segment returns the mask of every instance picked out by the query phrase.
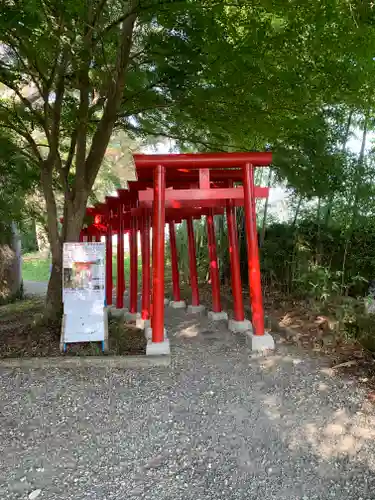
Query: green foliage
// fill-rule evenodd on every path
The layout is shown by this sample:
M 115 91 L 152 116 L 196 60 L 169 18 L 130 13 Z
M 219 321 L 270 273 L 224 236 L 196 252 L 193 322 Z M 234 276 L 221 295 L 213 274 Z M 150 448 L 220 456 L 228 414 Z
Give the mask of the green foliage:
M 262 150 L 268 147 L 274 151 L 274 166 L 278 176 L 307 199 L 318 196 L 325 201 L 333 196 L 350 199 L 350 217 L 344 247 L 346 256 L 363 198 L 363 192 L 368 182 L 359 182 L 351 156 L 343 149 L 346 119 L 350 109 L 365 117 L 371 129 L 373 103 L 375 38 L 372 9 L 365 9 L 360 2 L 305 0 L 295 3 L 284 0 L 249 2 L 226 0 L 191 0 L 187 2 L 164 0 L 64 0 L 21 0 L 3 2 L 0 14 L 0 92 L 0 133 L 4 135 L 6 156 L 11 156 L 5 182 L 10 186 L 13 199 L 5 194 L 0 216 L 19 213 L 19 204 L 34 178 L 44 197 L 54 270 L 61 269 L 61 242 L 77 239 L 84 217 L 86 204 L 94 188 L 97 196 L 116 184 L 111 167 L 95 185 L 112 133 L 120 128 L 133 138 L 142 139 L 172 137 L 180 150 Z M 308 268 L 308 255 L 299 262 L 293 256 L 303 254 L 293 243 L 292 264 L 287 279 L 289 288 Z M 204 230 L 197 224 L 197 241 L 201 278 L 207 273 Z M 224 270 L 228 265 L 228 256 L 225 252 L 225 222 L 216 222 L 221 244 L 220 257 Z M 240 219 L 241 261 L 246 264 L 242 219 Z M 65 220 L 61 227 L 57 221 L 62 214 Z
M 26 219 L 23 223 L 21 230 L 21 243 L 22 253 L 29 253 L 38 251 L 38 246 L 36 236 L 36 230 L 34 221 L 30 221 Z
M 372 220 L 368 220 L 367 229 L 362 225 L 354 230 L 351 251 L 347 258 L 345 282 L 342 287 L 342 259 L 346 241 L 345 228 L 338 226 L 330 226 L 323 231 L 312 219 L 301 220 L 297 228 L 287 224 L 275 224 L 268 227 L 264 244 L 261 250 L 261 266 L 264 283 L 269 286 L 276 287 L 288 293 L 305 294 L 324 301 L 343 292 L 355 296 L 365 294 L 370 280 L 375 276 L 375 234 L 372 230 Z
M 24 255 L 22 262 L 22 276 L 25 281 L 48 281 L 50 276 L 50 266 L 51 262 L 50 259 L 43 258 L 37 253 L 33 254 Z M 125 254 L 124 263 L 125 273 L 128 278 L 130 274 L 130 256 Z M 113 283 L 116 284 L 117 280 L 117 264 L 116 255 L 113 258 Z M 138 269 L 138 278 L 140 283 L 141 277 L 141 261 L 139 258 Z
M 200 282 L 207 282 L 209 279 L 209 266 L 208 243 L 206 218 L 204 216 L 202 219 L 193 221 L 195 241 L 197 270 L 198 274 L 198 278 Z M 230 267 L 226 220 L 224 216 L 218 215 L 214 217 L 216 241 L 219 268 L 222 281 L 228 280 L 229 276 L 229 265 Z M 189 266 L 188 243 L 186 220 L 184 222 L 176 226 L 176 241 L 178 257 L 180 277 L 183 282 L 189 283 L 190 275 Z M 167 248 L 168 256 L 170 251 L 168 241 Z
M 0 127 L 0 228 L 0 243 L 6 241 L 9 236 L 10 225 L 13 221 L 21 224 L 26 214 L 25 199 L 27 194 L 31 192 L 37 183 L 37 176 L 32 162 L 25 153 L 19 147 L 13 134 Z
M 306 192 L 335 189 L 337 184 L 332 175 L 342 168 L 335 146 L 342 131 L 342 118 L 348 105 L 363 109 L 371 94 L 365 92 L 373 78 L 371 51 L 375 44 L 374 32 L 360 6 L 331 0 L 327 3 L 303 1 L 292 7 L 284 0 L 252 4 L 205 0 L 185 2 L 150 0 L 143 2 L 121 0 L 94 2 L 68 0 L 62 3 L 38 0 L 4 3 L 0 18 L 3 51 L 0 79 L 6 90 L 13 91 L 2 103 L 0 114 L 2 123 L 13 130 L 25 145 L 28 153 L 38 162 L 51 152 L 55 155 L 54 178 L 63 190 L 71 188 L 74 196 L 80 174 L 78 146 L 86 161 L 92 158 L 89 154 L 99 143 L 91 143 L 92 137 L 106 145 L 113 128 L 120 127 L 138 137 L 173 137 L 183 149 L 263 149 L 267 143 L 275 151 L 275 164 L 292 185 L 299 185 Z M 116 59 L 119 55 L 122 20 L 129 21 L 128 37 L 133 37 L 133 47 L 124 46 L 122 73 L 118 73 Z M 113 90 L 113 78 L 120 86 L 120 94 L 109 120 L 103 121 Z M 107 140 L 103 138 L 99 126 L 107 126 Z M 95 179 L 98 169 L 88 172 L 87 179 Z M 318 169 L 320 173 L 320 184 L 313 173 Z M 134 13 L 136 28 L 129 22 Z M 62 171 L 59 164 L 60 159 L 66 170 Z M 56 139 L 58 151 L 54 151 Z
M 199 281 L 203 282 L 207 280 L 209 269 L 208 249 L 207 234 L 205 220 L 203 219 L 193 221 L 195 240 L 197 269 Z M 188 243 L 187 228 L 186 221 L 182 221 L 184 222 L 176 226 L 176 243 L 179 262 L 179 268 L 181 280 L 186 283 L 189 283 L 190 277 L 189 264 Z

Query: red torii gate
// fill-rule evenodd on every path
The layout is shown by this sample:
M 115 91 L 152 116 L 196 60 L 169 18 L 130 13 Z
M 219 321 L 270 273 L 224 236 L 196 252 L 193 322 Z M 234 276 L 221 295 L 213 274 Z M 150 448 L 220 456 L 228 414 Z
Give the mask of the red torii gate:
M 153 259 L 152 288 L 151 342 L 149 351 L 153 352 L 152 346 L 166 342 L 164 332 L 164 270 L 165 222 L 169 225 L 174 303 L 180 302 L 178 263 L 174 223 L 187 219 L 191 286 L 192 290 L 192 307 L 200 306 L 196 266 L 193 219 L 206 215 L 209 247 L 213 313 L 221 313 L 220 286 L 213 218 L 216 213 L 223 213 L 226 209 L 230 252 L 231 276 L 234 304 L 234 320 L 229 321 L 232 330 L 248 330 L 251 326 L 245 319 L 243 303 L 235 210 L 234 206 L 244 206 L 245 213 L 249 282 L 251 297 L 252 320 L 255 337 L 264 337 L 264 322 L 256 222 L 255 197 L 268 197 L 268 188 L 254 186 L 254 167 L 270 165 L 272 158 L 271 153 L 211 153 L 204 154 L 134 155 L 138 181 L 128 181 L 128 190 L 118 190 L 119 197 L 107 197 L 106 202 L 89 210 L 99 218 L 86 232 L 93 235 L 106 233 L 106 251 L 107 255 L 106 290 L 107 305 L 112 305 L 112 234 L 118 233 L 117 276 L 117 309 L 123 309 L 124 277 L 124 255 L 123 234 L 129 231 L 130 261 L 130 314 L 137 314 L 137 230 L 141 232 L 142 264 L 142 320 L 150 319 L 150 227 L 153 229 L 152 251 Z M 242 182 L 243 186 L 233 187 L 234 183 Z M 272 347 L 267 338 L 266 347 Z M 152 210 L 152 224 L 149 216 Z

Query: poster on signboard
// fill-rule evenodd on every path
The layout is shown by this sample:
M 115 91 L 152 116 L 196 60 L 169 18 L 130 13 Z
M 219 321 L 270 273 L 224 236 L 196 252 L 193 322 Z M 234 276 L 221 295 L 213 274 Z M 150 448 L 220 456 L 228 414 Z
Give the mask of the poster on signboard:
M 64 351 L 67 343 L 80 342 L 104 342 L 106 338 L 106 326 L 107 322 L 106 311 L 104 307 L 105 295 L 105 243 L 64 243 L 63 252 L 63 298 L 64 314 L 62 342 Z

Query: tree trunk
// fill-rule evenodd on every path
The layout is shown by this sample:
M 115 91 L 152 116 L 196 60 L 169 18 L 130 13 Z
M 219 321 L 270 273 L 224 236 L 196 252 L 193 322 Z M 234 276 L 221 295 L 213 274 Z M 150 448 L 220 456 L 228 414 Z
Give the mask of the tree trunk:
M 63 242 L 78 242 L 85 215 L 88 196 L 84 193 L 80 193 L 74 202 L 66 196 L 64 203 L 64 218 L 61 235 L 57 235 L 57 239 L 49 234 L 52 258 L 52 267 L 51 274 L 48 286 L 46 301 L 46 307 L 44 316 L 47 321 L 52 320 L 59 320 L 62 315 L 62 297 L 63 265 Z
M 297 222 L 303 200 L 303 196 L 300 196 L 297 205 L 293 221 L 291 226 L 293 233 L 293 242 L 292 253 L 290 261 L 291 262 L 288 268 L 291 271 L 288 273 L 287 286 L 287 293 L 291 293 L 293 286 L 296 273 L 296 266 L 297 244 L 296 246 L 298 229 Z
M 342 146 L 342 153 L 345 153 L 347 144 L 349 137 L 351 125 L 353 114 L 353 110 L 350 110 L 347 121 L 346 126 L 344 138 Z M 332 194 L 329 199 L 324 223 L 324 227 L 327 228 L 331 217 L 334 199 L 334 194 Z
M 292 228 L 294 229 L 296 225 L 300 210 L 301 205 L 303 200 L 302 195 L 299 199 L 296 209 L 294 218 L 292 224 Z
M 321 261 L 321 256 L 323 252 L 323 250 L 321 240 L 321 219 L 320 215 L 321 209 L 321 198 L 319 195 L 318 200 L 316 219 L 317 228 L 316 239 L 315 260 L 317 265 L 320 265 Z
M 357 167 L 354 174 L 355 181 L 354 188 L 354 200 L 353 200 L 349 226 L 347 232 L 342 265 L 342 271 L 341 294 L 343 294 L 345 289 L 346 267 L 353 232 L 358 214 L 358 205 L 361 185 L 362 185 L 364 173 L 365 153 L 369 113 L 367 113 L 364 118 L 361 148 L 358 161 Z
M 266 229 L 267 217 L 269 202 L 269 196 L 267 196 L 264 207 L 263 216 L 262 227 L 259 245 L 261 247 L 263 247 L 265 236 Z M 270 188 L 272 179 L 272 170 L 273 169 L 269 168 L 269 172 L 267 184 L 267 187 Z
M 87 83 L 90 64 L 81 68 L 80 81 L 80 92 L 79 121 L 77 125 L 75 169 L 74 181 L 71 185 L 68 181 L 69 166 L 63 165 L 59 153 L 61 107 L 64 96 L 65 60 L 61 66 L 61 78 L 56 85 L 56 91 L 49 142 L 50 151 L 46 160 L 41 160 L 41 180 L 46 204 L 48 233 L 52 257 L 52 270 L 47 293 L 45 315 L 46 319 L 52 319 L 61 318 L 62 308 L 62 266 L 63 243 L 78 241 L 85 215 L 87 200 L 100 168 L 116 121 L 124 90 L 126 73 L 129 61 L 134 27 L 137 16 L 137 8 L 140 0 L 132 0 L 129 4 L 129 14 L 125 16 L 120 28 L 115 70 L 110 80 L 109 86 L 106 92 L 107 99 L 102 116 L 93 135 L 90 150 L 86 158 L 87 134 L 86 126 L 89 118 L 88 95 L 90 89 Z M 53 172 L 59 172 L 61 184 L 65 191 L 64 206 L 64 220 L 62 230 L 59 232 L 58 215 L 53 187 L 54 181 Z
M 0 245 L 0 303 L 6 303 L 21 296 L 22 292 L 21 285 L 22 285 L 21 268 L 21 250 L 20 237 L 16 226 L 13 222 L 10 227 L 6 229 L 6 236 Z M 3 233 L 5 232 L 3 226 L 2 228 Z
M 60 320 L 62 313 L 62 250 L 57 255 L 55 251 L 52 254 L 52 266 L 50 278 L 48 285 L 47 295 L 46 300 L 44 317 L 47 321 L 52 320 Z
M 48 239 L 48 234 L 46 229 L 40 222 L 36 221 L 35 222 L 36 236 L 38 248 L 39 253 L 42 253 L 48 256 L 50 249 L 50 247 Z

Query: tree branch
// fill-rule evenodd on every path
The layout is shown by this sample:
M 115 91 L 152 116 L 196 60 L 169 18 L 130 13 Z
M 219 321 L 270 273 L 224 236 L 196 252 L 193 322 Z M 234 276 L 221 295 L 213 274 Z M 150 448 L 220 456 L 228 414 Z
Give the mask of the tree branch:
M 90 118 L 96 113 L 94 112 L 101 110 L 104 104 L 105 104 L 106 98 L 105 96 L 100 96 L 102 97 L 98 97 L 96 101 L 93 103 L 89 109 L 89 118 Z
M 16 36 L 13 37 L 17 42 L 19 46 L 24 53 L 27 59 L 28 63 L 26 64 L 17 48 L 16 49 L 15 43 L 11 38 L 6 38 L 6 43 L 9 43 L 10 48 L 13 50 L 24 69 L 25 74 L 30 74 L 33 82 L 42 96 L 42 89 L 38 81 L 38 77 L 44 83 L 46 79 L 44 74 L 39 70 L 38 65 L 31 60 L 33 59 L 20 38 Z M 31 67 L 35 71 L 34 75 L 30 70 Z
M 30 146 L 34 154 L 38 161 L 43 162 L 43 158 L 41 156 L 37 146 L 34 140 L 31 135 L 27 130 L 20 128 L 17 127 L 13 124 L 9 124 L 1 123 L 0 128 L 2 127 L 10 130 L 15 132 L 26 140 Z
M 232 149 L 233 147 L 232 145 L 224 144 L 220 141 L 222 145 L 228 149 L 225 149 L 218 148 L 216 143 L 201 140 L 194 137 L 187 137 L 184 133 L 184 137 L 166 132 L 148 130 L 144 128 L 137 127 L 130 124 L 127 124 L 122 126 L 125 130 L 129 130 L 141 135 L 167 138 L 182 142 L 188 142 L 194 144 L 199 144 L 209 149 L 215 148 L 214 149 L 219 152 L 226 152 L 229 148 Z M 244 149 L 242 150 L 245 152 L 248 150 Z
M 99 4 L 94 14 L 91 27 L 91 29 L 92 31 L 95 27 L 100 18 L 102 12 L 108 0 L 100 0 Z
M 65 165 L 64 169 L 65 168 L 68 174 L 70 170 L 73 160 L 75 152 L 77 139 L 77 130 L 74 130 L 72 134 L 68 156 Z
M 50 151 L 50 161 L 51 157 L 55 159 L 57 158 L 58 151 L 60 130 L 61 112 L 65 89 L 65 72 L 67 63 L 68 49 L 67 47 L 63 52 L 61 56 L 61 60 L 58 67 L 57 72 L 57 80 L 55 94 L 55 100 L 54 104 L 52 108 L 52 114 L 51 131 L 49 139 Z
M 52 169 L 47 168 L 43 168 L 41 172 L 41 180 L 43 191 L 44 197 L 46 202 L 46 206 L 48 231 L 49 240 L 51 245 L 51 250 L 53 251 L 54 255 L 58 255 L 60 251 L 60 245 L 61 241 L 58 228 L 58 224 L 57 209 L 56 202 L 53 190 L 53 182 Z
M 28 108 L 38 123 L 44 127 L 43 119 L 42 118 L 40 114 L 33 107 L 31 102 L 27 98 L 23 96 L 21 92 L 17 87 L 17 86 L 13 84 L 7 79 L 6 79 L 0 77 L 0 81 L 7 87 L 14 92 L 26 108 Z
M 43 90 L 43 96 L 44 100 L 48 102 L 49 93 L 52 85 L 55 78 L 58 65 L 59 58 L 59 54 L 61 50 L 61 45 L 59 44 L 58 50 L 56 56 L 50 75 Z M 57 37 L 60 38 L 63 32 L 64 25 L 61 17 L 59 24 L 58 32 L 57 33 Z
M 102 33 L 106 34 L 110 31 L 115 27 L 119 25 L 126 20 L 131 16 L 138 13 L 138 11 L 146 11 L 156 7 L 154 3 L 151 2 L 150 5 L 143 7 L 139 9 L 139 1 L 130 11 L 129 11 L 105 27 Z M 164 1 L 160 1 L 157 7 L 159 8 L 167 5 L 179 3 L 186 3 L 186 0 L 168 0 Z
M 14 118 L 18 123 L 20 127 L 18 127 L 8 119 L 6 125 L 5 121 L 5 117 L 2 117 L 2 122 L 0 122 L 0 127 L 3 127 L 12 130 L 18 134 L 26 140 L 30 146 L 37 160 L 42 163 L 43 159 L 40 153 L 37 145 L 31 134 L 19 116 L 16 110 L 13 108 L 14 114 Z M 0 103 L 0 107 L 4 109 L 6 116 L 9 114 L 10 109 Z
M 60 155 L 58 152 L 57 157 L 55 163 L 56 169 L 59 175 L 60 180 L 66 196 L 69 197 L 71 196 L 71 192 L 68 181 L 68 171 L 63 167 Z
M 120 105 L 125 83 L 125 77 L 129 61 L 130 52 L 132 44 L 133 31 L 136 18 L 136 11 L 140 0 L 134 0 L 134 6 L 130 9 L 130 13 L 123 23 L 119 36 L 119 44 L 116 64 L 115 77 L 111 83 L 107 93 L 107 102 L 101 119 L 94 134 L 90 150 L 85 163 L 85 168 L 87 187 L 91 189 L 103 159 L 116 119 L 119 106 Z
M 86 68 L 82 68 L 80 72 L 80 101 L 78 113 L 77 135 L 76 144 L 77 142 L 76 163 L 76 173 L 77 177 L 81 177 L 84 182 L 85 174 L 85 166 L 87 142 L 87 129 L 89 109 L 89 86 L 88 65 Z

